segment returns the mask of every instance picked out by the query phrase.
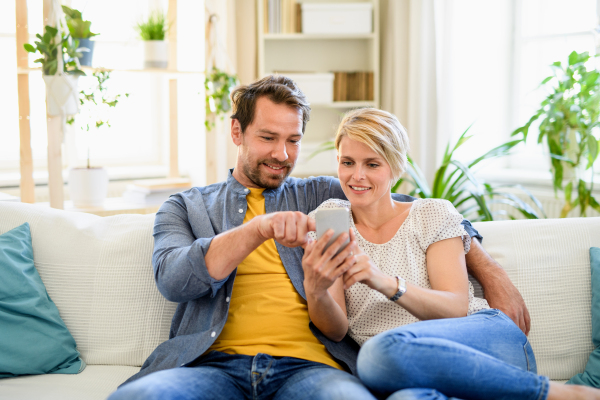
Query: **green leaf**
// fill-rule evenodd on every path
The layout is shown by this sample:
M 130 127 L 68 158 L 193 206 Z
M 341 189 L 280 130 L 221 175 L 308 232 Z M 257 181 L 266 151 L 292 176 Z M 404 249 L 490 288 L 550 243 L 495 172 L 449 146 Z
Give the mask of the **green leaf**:
M 573 182 L 571 181 L 565 186 L 564 191 L 565 199 L 567 203 L 571 203 L 572 201 L 572 190 Z
M 34 53 L 37 51 L 31 44 L 27 43 L 23 45 L 25 46 L 24 47 L 27 52 Z

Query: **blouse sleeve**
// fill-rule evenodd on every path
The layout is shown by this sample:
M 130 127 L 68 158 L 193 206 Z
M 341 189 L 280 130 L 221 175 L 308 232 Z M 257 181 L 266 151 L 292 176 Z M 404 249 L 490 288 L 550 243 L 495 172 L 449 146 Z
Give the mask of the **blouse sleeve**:
M 462 225 L 463 217 L 448 200 L 436 199 L 428 199 L 423 201 L 418 210 L 418 216 L 420 231 L 417 235 L 422 249 L 425 253 L 430 245 L 436 242 L 450 238 L 461 237 L 465 254 L 467 254 L 470 248 L 471 238 Z

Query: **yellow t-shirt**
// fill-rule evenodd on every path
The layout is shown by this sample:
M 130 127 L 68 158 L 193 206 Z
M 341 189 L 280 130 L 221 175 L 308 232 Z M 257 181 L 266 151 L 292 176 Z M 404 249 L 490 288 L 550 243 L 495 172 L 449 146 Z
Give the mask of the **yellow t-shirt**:
M 282 263 L 273 239 L 265 242 L 244 259 L 238 267 L 231 297 L 227 322 L 218 338 L 207 351 L 218 351 L 230 354 L 241 354 L 255 356 L 258 352 L 277 357 L 293 357 L 323 363 L 344 370 L 333 358 L 322 343 L 315 337 L 309 328 L 309 317 L 307 303 L 296 291 Z M 264 189 L 251 188 L 247 198 L 248 208 L 243 222 L 246 223 L 256 216 L 265 214 L 265 199 L 262 193 Z

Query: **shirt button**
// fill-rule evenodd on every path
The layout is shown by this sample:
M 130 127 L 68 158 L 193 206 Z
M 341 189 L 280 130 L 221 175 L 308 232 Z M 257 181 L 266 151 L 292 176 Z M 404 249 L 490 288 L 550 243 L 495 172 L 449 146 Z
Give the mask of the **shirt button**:
M 230 297 L 226 297 L 226 302 L 229 302 L 230 301 Z
M 238 211 L 240 213 L 244 212 L 242 211 L 244 210 L 240 208 Z
M 211 334 L 211 337 L 215 337 L 216 336 L 216 332 L 213 331 Z
M 244 192 L 248 193 L 249 191 L 250 190 L 246 188 L 244 191 Z

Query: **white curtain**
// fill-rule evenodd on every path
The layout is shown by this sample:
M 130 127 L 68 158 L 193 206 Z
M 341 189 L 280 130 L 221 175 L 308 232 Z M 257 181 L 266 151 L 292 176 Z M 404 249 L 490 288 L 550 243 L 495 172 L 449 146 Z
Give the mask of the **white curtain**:
M 441 160 L 447 144 L 454 141 L 469 125 L 474 124 L 470 132 L 476 136 L 458 153 L 459 158 L 472 159 L 507 138 L 510 130 L 510 83 L 512 26 L 510 2 L 469 0 L 381 0 L 382 31 L 381 36 L 381 107 L 397 116 L 407 129 L 411 147 L 410 154 L 414 162 L 419 165 L 430 183 Z

